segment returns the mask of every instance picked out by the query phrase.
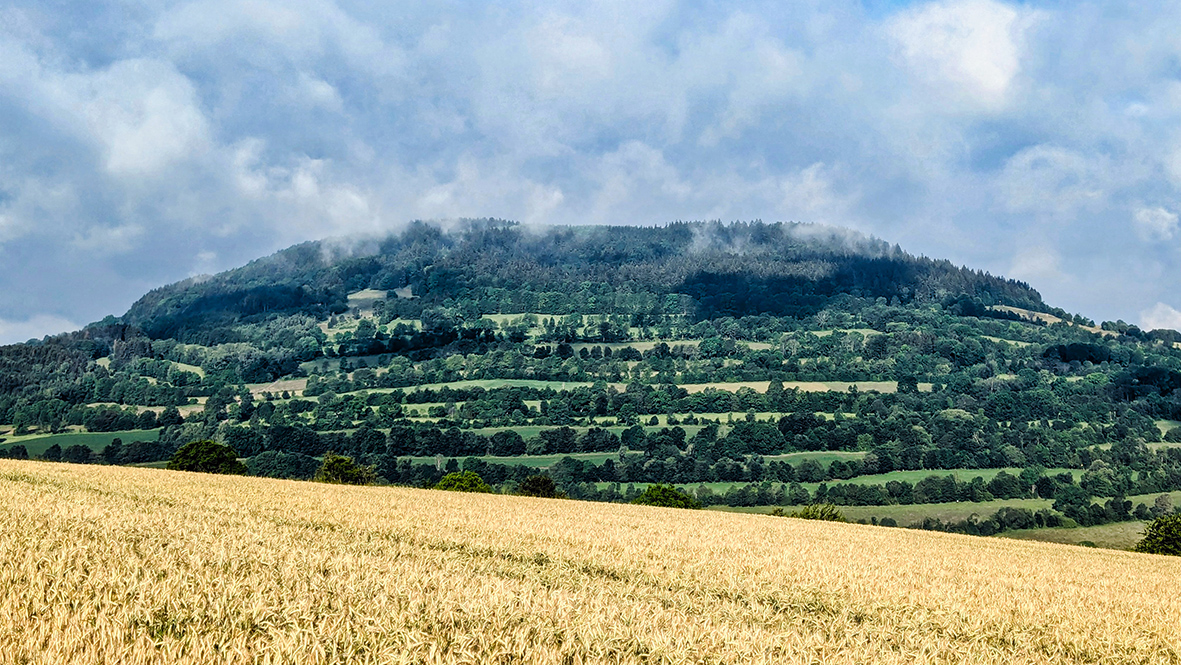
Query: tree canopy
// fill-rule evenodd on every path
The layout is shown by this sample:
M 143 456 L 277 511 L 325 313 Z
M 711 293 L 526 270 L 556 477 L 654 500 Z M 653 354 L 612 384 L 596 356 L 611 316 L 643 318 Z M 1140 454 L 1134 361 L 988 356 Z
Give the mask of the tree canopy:
M 677 508 L 698 509 L 702 507 L 699 501 L 690 495 L 685 493 L 670 485 L 654 484 L 649 486 L 635 499 L 631 503 L 641 505 Z
M 232 448 L 210 440 L 200 440 L 190 442 L 179 448 L 168 461 L 167 468 L 171 470 L 176 470 L 220 474 L 243 474 L 247 472 L 246 466 L 237 459 L 237 452 Z

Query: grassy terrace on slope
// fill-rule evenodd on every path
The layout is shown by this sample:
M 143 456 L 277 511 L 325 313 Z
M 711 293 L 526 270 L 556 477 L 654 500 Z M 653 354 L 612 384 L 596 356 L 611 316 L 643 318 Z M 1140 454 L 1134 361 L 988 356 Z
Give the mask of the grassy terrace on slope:
M 0 652 L 17 662 L 270 662 L 891 663 L 1181 663 L 1180 559 L 1064 546 L 758 516 L 389 488 L 358 488 L 149 470 L 0 461 Z

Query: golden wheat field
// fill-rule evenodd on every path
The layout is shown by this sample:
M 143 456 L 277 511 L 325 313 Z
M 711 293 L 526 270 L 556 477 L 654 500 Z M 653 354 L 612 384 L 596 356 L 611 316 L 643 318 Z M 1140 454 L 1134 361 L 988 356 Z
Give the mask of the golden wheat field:
M 357 488 L 143 469 L 0 461 L 0 659 L 9 662 L 48 663 L 1052 663 L 1181 663 L 1181 559 L 1121 552 L 761 516 L 377 487 Z

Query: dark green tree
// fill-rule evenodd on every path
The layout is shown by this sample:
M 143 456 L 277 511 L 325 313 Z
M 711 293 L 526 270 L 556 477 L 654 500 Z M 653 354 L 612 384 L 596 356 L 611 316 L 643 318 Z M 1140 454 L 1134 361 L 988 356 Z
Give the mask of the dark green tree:
M 123 446 L 121 438 L 116 437 L 108 445 L 104 447 L 101 453 L 103 460 L 108 464 L 117 464 L 121 461 Z
M 701 509 L 701 504 L 694 497 L 681 491 L 671 485 L 655 484 L 649 486 L 635 499 L 630 503 L 644 505 L 693 509 Z
M 233 448 L 208 440 L 198 440 L 186 444 L 177 450 L 168 461 L 167 468 L 171 470 L 177 470 L 221 474 L 237 474 L 244 475 L 247 471 L 246 466 L 237 460 L 237 453 Z
M 527 477 L 518 484 L 517 489 L 517 494 L 527 496 L 549 498 L 553 498 L 558 497 L 559 493 L 552 478 L 547 475 L 539 474 Z
M 1162 515 L 1154 520 L 1145 528 L 1144 537 L 1134 548 L 1136 552 L 1177 556 L 1181 556 L 1181 512 L 1168 515 Z
M 61 461 L 76 464 L 87 464 L 93 462 L 93 452 L 89 447 L 77 444 L 68 447 L 63 450 L 61 456 Z
M 376 480 L 376 475 L 373 467 L 358 464 L 350 457 L 339 455 L 332 451 L 328 451 L 324 456 L 323 461 L 313 477 L 314 481 L 334 484 L 365 485 L 373 484 Z
M 305 480 L 312 479 L 320 464 L 314 457 L 293 453 L 287 453 L 280 451 L 265 451 L 248 459 L 246 463 L 250 475 L 275 478 L 287 478 Z
M 459 472 L 448 473 L 435 484 L 434 489 L 451 491 L 468 492 L 491 493 L 492 489 L 483 479 L 481 476 L 473 471 L 463 471 Z
M 180 414 L 178 409 L 174 406 L 169 406 L 162 412 L 158 419 L 158 425 L 162 427 L 176 426 L 184 423 L 184 419 Z
M 0 457 L 11 459 L 25 460 L 29 459 L 29 455 L 25 446 L 21 444 L 17 444 L 10 447 L 6 450 L 0 451 Z

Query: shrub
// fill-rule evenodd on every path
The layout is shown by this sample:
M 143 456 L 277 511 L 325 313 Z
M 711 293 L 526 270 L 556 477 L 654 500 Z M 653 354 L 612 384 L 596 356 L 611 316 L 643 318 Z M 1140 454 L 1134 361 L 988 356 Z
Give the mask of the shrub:
M 434 489 L 450 491 L 492 493 L 492 488 L 483 480 L 481 476 L 473 471 L 461 471 L 447 474 L 434 485 Z
M 633 504 L 667 507 L 695 509 L 701 509 L 701 504 L 694 497 L 681 491 L 670 485 L 655 484 L 647 487 L 644 492 L 632 501 Z
M 233 448 L 208 440 L 198 440 L 186 444 L 177 450 L 171 457 L 167 465 L 167 469 L 219 474 L 246 474 L 246 466 L 237 460 L 237 453 Z
M 848 521 L 841 511 L 832 504 L 811 504 L 785 515 L 787 517 L 792 517 L 803 519 L 843 522 Z
M 1175 513 L 1158 517 L 1145 528 L 1144 537 L 1135 547 L 1135 551 L 1145 553 L 1181 556 L 1181 514 Z
M 367 466 L 356 463 L 351 457 L 339 455 L 332 451 L 327 451 L 319 468 L 313 477 L 314 481 L 334 484 L 363 485 L 373 484 L 376 480 L 376 474 L 372 466 Z
M 564 495 L 558 491 L 552 478 L 547 475 L 540 474 L 530 476 L 520 482 L 517 487 L 517 494 L 524 496 L 529 496 L 547 498 L 555 498 Z

